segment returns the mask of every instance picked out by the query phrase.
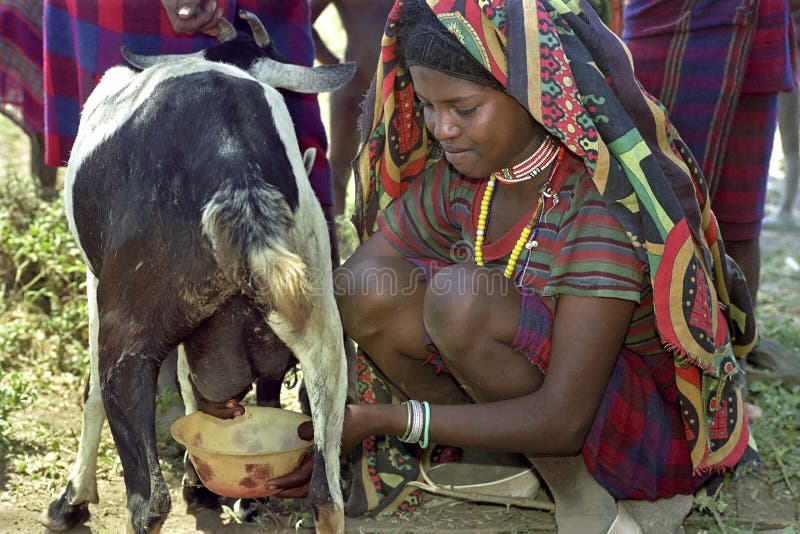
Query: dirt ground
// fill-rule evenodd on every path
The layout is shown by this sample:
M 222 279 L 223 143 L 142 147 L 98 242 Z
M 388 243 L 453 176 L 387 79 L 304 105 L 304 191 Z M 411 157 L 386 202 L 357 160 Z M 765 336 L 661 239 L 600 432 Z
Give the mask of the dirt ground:
M 413 517 L 347 518 L 345 530 L 349 533 L 396 533 L 431 532 L 452 533 L 515 532 L 555 532 L 555 523 L 551 514 L 547 512 L 493 505 L 481 505 L 433 497 L 422 511 Z M 310 516 L 304 502 L 295 502 L 290 511 L 279 514 L 274 512 L 262 514 L 255 522 L 238 524 L 221 510 L 201 509 L 188 510 L 182 497 L 180 472 L 174 454 L 170 463 L 162 464 L 162 470 L 170 490 L 172 509 L 161 531 L 166 534 L 246 534 L 288 532 L 311 533 Z M 85 525 L 69 531 L 74 534 L 114 534 L 124 532 L 126 521 L 125 490 L 119 461 L 115 459 L 110 468 L 101 469 L 98 479 L 99 504 L 89 506 L 91 518 Z M 39 525 L 36 518 L 63 489 L 60 485 L 44 489 L 41 484 L 32 484 L 24 498 L 13 502 L 0 492 L 0 534 L 25 534 L 49 531 Z M 44 419 L 76 440 L 80 434 L 80 390 L 68 399 L 40 397 L 34 409 L 28 414 L 31 418 Z M 107 425 L 103 430 L 102 450 L 110 450 L 114 454 L 108 431 Z M 284 391 L 282 400 L 292 408 L 291 392 Z M 5 474 L 0 470 L 0 489 L 5 486 Z M 68 469 L 61 469 L 64 481 L 68 474 Z M 162 459 L 170 452 L 162 450 Z
M 350 518 L 346 519 L 346 533 L 451 533 L 455 534 L 556 532 L 554 518 L 550 512 L 497 505 L 471 503 L 432 496 L 425 507 L 412 517 Z M 798 506 L 789 491 L 777 495 L 771 492 L 767 483 L 756 478 L 749 478 L 746 484 L 734 486 L 734 509 L 726 513 L 726 530 L 717 529 L 712 516 L 695 512 L 685 522 L 685 530 L 690 533 L 711 532 L 781 532 L 786 534 L 800 530 L 797 513 Z M 308 526 L 308 514 L 303 510 L 275 515 L 264 514 L 256 523 L 238 524 L 228 519 L 218 510 L 204 509 L 189 511 L 182 499 L 179 472 L 173 465 L 163 470 L 170 489 L 173 508 L 161 531 L 167 534 L 239 534 L 313 532 Z M 100 504 L 90 506 L 91 518 L 87 524 L 70 531 L 75 534 L 114 534 L 123 532 L 126 518 L 124 485 L 118 462 L 98 477 Z M 29 494 L 13 503 L 0 497 L 0 534 L 24 534 L 47 531 L 36 522 L 37 516 L 61 490 L 60 486 L 45 489 L 35 484 Z M 30 416 L 49 420 L 76 439 L 80 431 L 79 393 L 72 398 L 63 400 L 41 398 Z M 4 486 L 4 474 L 0 472 L 0 487 Z M 104 431 L 104 440 L 108 439 L 107 427 Z M 538 498 L 548 498 L 541 491 Z M 62 470 L 65 479 L 68 470 Z

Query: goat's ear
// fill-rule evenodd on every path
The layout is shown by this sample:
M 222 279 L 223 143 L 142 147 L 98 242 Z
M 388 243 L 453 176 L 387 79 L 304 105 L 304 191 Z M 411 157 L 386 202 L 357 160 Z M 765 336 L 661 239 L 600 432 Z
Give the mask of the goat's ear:
M 305 169 L 307 174 L 310 174 L 314 164 L 316 157 L 316 148 L 312 147 L 306 149 L 303 155 L 303 161 Z
M 348 62 L 335 65 L 327 65 L 316 67 L 309 67 L 283 63 L 264 57 L 256 61 L 248 70 L 251 75 L 261 82 L 276 88 L 281 88 L 302 93 L 321 93 L 334 91 L 348 82 L 354 75 L 356 71 L 356 62 Z
M 205 56 L 205 51 L 201 51 L 187 54 L 142 55 L 134 53 L 129 50 L 124 44 L 120 49 L 123 58 L 128 64 L 139 70 L 143 70 L 154 65 L 164 63 L 176 62 L 186 58 L 194 57 L 203 59 Z

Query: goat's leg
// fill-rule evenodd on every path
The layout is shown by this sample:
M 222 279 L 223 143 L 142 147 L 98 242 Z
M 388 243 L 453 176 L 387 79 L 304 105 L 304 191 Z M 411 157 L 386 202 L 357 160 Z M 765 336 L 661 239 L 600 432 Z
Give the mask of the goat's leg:
M 98 504 L 96 476 L 97 456 L 102 427 L 105 419 L 105 413 L 100 392 L 98 364 L 98 341 L 99 321 L 97 303 L 97 279 L 89 272 L 87 276 L 87 290 L 89 325 L 90 379 L 88 393 L 84 403 L 82 427 L 77 458 L 64 491 L 37 519 L 50 530 L 59 531 L 71 529 L 86 522 L 90 515 L 88 509 L 88 503 Z
M 100 345 L 100 362 L 101 390 L 112 434 L 122 465 L 127 495 L 128 521 L 128 531 L 138 534 L 158 533 L 170 509 L 170 496 L 159 467 L 155 433 L 155 400 L 159 358 L 140 350 L 130 350 L 114 353 Z
M 314 426 L 314 442 L 315 460 L 308 499 L 314 510 L 316 531 L 323 533 L 339 533 L 344 531 L 344 515 L 339 476 L 340 468 L 339 457 L 344 410 L 346 399 L 347 375 L 342 328 L 332 292 L 325 290 L 315 303 L 311 316 L 302 332 L 295 331 L 285 319 L 275 312 L 269 314 L 268 323 L 275 333 L 292 351 L 299 360 L 308 392 Z
M 281 379 L 258 379 L 256 385 L 256 402 L 258 406 L 263 406 L 279 408 L 281 407 L 280 396 L 283 380 Z
M 170 496 L 159 466 L 155 430 L 155 406 L 157 381 L 160 363 L 172 348 L 166 341 L 156 337 L 157 331 L 175 331 L 169 313 L 161 313 L 159 328 L 154 328 L 146 318 L 146 312 L 136 307 L 153 305 L 145 298 L 134 299 L 130 294 L 131 288 L 144 287 L 141 282 L 128 276 L 124 285 L 104 282 L 105 277 L 101 275 L 98 289 L 99 331 L 99 372 L 101 393 L 110 428 L 122 465 L 127 496 L 128 532 L 139 534 L 157 534 L 170 509 Z M 109 272 L 116 272 L 106 264 Z

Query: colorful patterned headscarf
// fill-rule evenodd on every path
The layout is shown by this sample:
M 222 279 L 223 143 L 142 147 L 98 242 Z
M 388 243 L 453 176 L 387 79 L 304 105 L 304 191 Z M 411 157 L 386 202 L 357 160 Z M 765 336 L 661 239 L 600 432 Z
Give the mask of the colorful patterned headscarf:
M 583 0 L 424 0 L 441 22 L 488 71 L 566 148 L 582 159 L 610 211 L 626 231 L 634 247 L 648 269 L 654 293 L 656 325 L 663 344 L 675 354 L 676 381 L 681 397 L 692 460 L 696 471 L 720 470 L 735 464 L 741 458 L 748 431 L 742 415 L 742 373 L 735 356 L 745 356 L 755 343 L 754 317 L 745 285 L 727 265 L 715 218 L 707 201 L 707 188 L 696 161 L 667 118 L 663 106 L 641 88 L 635 78 L 627 48 Z M 413 179 L 436 159 L 435 146 L 416 107 L 410 76 L 395 42 L 403 0 L 397 0 L 387 21 L 375 83 L 368 94 L 362 124 L 363 147 L 356 162 L 357 204 L 354 220 L 363 240 L 375 229 L 375 215 L 406 190 Z M 740 422 L 732 431 L 714 432 L 715 426 L 734 415 Z

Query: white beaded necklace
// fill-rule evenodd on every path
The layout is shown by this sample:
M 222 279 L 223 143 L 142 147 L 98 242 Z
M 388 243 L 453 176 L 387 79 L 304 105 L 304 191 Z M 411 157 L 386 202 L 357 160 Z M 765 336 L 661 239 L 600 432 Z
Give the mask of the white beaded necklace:
M 529 180 L 535 177 L 555 159 L 558 153 L 558 146 L 551 136 L 547 135 L 537 150 L 523 161 L 511 168 L 503 168 L 499 171 L 495 171 L 493 175 L 499 183 L 510 184 L 518 183 Z
M 529 256 L 532 248 L 538 247 L 538 241 L 536 241 L 545 203 L 548 198 L 557 198 L 557 192 L 552 189 L 549 181 L 543 185 L 536 208 L 525 227 L 522 231 L 510 254 L 508 262 L 503 274 L 507 278 L 512 278 L 516 270 L 516 266 L 523 249 L 527 250 Z M 483 246 L 494 192 L 497 173 L 492 173 L 481 201 L 474 247 L 474 260 L 476 265 L 484 266 Z M 556 146 L 554 155 L 546 161 L 548 165 L 557 158 L 560 163 L 564 153 L 560 147 Z M 553 175 L 558 164 L 557 162 L 551 169 L 551 176 Z M 541 172 L 542 168 L 538 168 L 537 173 Z

